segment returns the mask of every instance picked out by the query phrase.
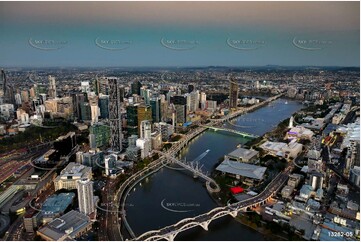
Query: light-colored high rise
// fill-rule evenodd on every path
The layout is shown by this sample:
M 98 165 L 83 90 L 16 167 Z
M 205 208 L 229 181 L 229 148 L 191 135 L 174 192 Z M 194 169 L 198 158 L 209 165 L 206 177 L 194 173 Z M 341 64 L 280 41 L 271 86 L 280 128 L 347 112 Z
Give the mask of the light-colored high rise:
M 140 138 L 146 139 L 150 139 L 151 137 L 151 121 L 147 120 L 143 120 L 142 122 L 141 120 L 140 129 Z
M 206 101 L 207 103 L 206 97 L 206 93 L 202 92 L 200 94 L 200 99 L 199 101 L 201 105 L 201 109 L 203 110 L 206 109 Z
M 84 214 L 87 215 L 91 214 L 91 213 L 95 212 L 95 207 L 93 191 L 93 182 L 89 179 L 82 179 L 77 181 L 78 200 L 79 206 L 79 211 Z
M 54 77 L 50 75 L 48 76 L 49 84 L 49 88 L 48 93 L 50 98 L 53 99 L 57 97 L 56 86 L 56 82 Z
M 97 123 L 99 119 L 100 114 L 100 110 L 97 104 L 92 104 L 90 105 L 91 113 L 91 120 L 92 124 Z

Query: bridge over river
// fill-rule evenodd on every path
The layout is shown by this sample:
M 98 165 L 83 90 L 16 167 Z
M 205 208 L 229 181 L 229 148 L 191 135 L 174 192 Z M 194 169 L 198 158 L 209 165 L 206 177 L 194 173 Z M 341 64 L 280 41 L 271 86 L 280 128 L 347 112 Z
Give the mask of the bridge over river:
M 256 138 L 260 136 L 258 136 L 250 133 L 245 132 L 232 129 L 222 127 L 218 127 L 206 125 L 203 125 L 203 127 L 214 130 L 215 131 L 219 131 L 217 130 L 229 132 L 240 135 L 244 137 Z
M 292 169 L 292 166 L 289 166 L 286 170 L 278 174 L 267 186 L 263 192 L 251 198 L 235 203 L 229 205 L 224 207 L 218 207 L 204 214 L 202 214 L 192 218 L 187 218 L 182 220 L 175 224 L 161 228 L 163 229 L 149 231 L 139 236 L 134 240 L 145 241 L 164 240 L 173 241 L 176 236 L 180 233 L 187 230 L 199 226 L 208 231 L 208 226 L 212 221 L 227 215 L 229 215 L 235 218 L 239 212 L 245 212 L 249 208 L 255 207 L 263 204 L 278 192 L 279 189 L 284 185 L 288 178 L 289 173 Z

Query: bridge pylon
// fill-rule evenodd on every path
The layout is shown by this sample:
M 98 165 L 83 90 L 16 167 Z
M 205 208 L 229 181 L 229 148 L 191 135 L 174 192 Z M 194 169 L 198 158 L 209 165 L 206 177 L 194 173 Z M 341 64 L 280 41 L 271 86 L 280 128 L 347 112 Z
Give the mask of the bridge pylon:
M 172 233 L 171 232 L 168 236 L 167 234 L 167 240 L 170 241 L 174 241 L 176 235 Z
M 204 230 L 208 231 L 208 226 L 211 221 L 208 221 L 200 223 L 200 225 Z
M 238 215 L 238 211 L 237 210 L 233 210 L 235 211 L 230 212 L 230 215 L 234 218 Z

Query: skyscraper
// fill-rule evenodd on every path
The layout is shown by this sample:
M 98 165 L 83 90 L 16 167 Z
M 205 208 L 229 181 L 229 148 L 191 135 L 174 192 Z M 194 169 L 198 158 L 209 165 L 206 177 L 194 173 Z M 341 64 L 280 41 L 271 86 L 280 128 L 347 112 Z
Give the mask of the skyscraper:
M 186 122 L 186 105 L 179 105 L 175 104 L 174 106 L 175 108 L 176 114 L 175 112 L 176 116 L 175 119 L 176 119 L 175 123 L 180 124 L 182 124 Z
M 7 88 L 7 84 L 6 75 L 3 69 L 1 70 L 1 74 L 0 78 L 1 76 L 2 89 L 4 97 L 5 97 L 6 90 Z
M 114 77 L 110 77 L 108 78 L 109 88 L 109 118 L 111 130 L 111 147 L 113 151 L 121 151 L 122 149 L 122 129 L 121 114 L 121 110 L 120 91 L 118 83 L 118 78 Z
M 149 105 L 139 105 L 138 108 L 137 113 L 138 111 L 138 134 L 140 134 L 140 130 L 141 122 L 145 120 L 147 120 L 151 121 L 152 119 L 152 113 L 151 106 Z
M 150 139 L 151 137 L 151 122 L 148 120 L 143 120 L 142 122 L 141 120 L 140 131 L 140 138 L 143 139 Z
M 79 204 L 79 211 L 87 216 L 95 211 L 95 207 L 93 191 L 93 183 L 90 179 L 84 178 L 82 179 L 77 181 L 78 200 Z
M 109 96 L 107 95 L 99 95 L 98 106 L 99 104 L 100 111 L 100 115 L 101 119 L 108 119 L 109 117 Z
M 202 92 L 200 94 L 200 99 L 199 101 L 201 105 L 201 109 L 204 110 L 206 107 L 206 101 L 207 103 L 206 97 L 206 93 Z
M 53 99 L 57 97 L 56 87 L 56 83 L 55 78 L 50 75 L 48 76 L 49 84 L 49 88 L 48 93 L 50 98 Z
M 90 135 L 94 135 L 95 143 L 96 148 L 107 146 L 109 145 L 110 141 L 110 136 L 111 138 L 110 131 L 110 127 L 102 123 L 98 123 L 94 124 L 89 127 L 89 131 Z
M 161 102 L 160 98 L 156 97 L 150 100 L 150 103 L 152 111 L 152 121 L 155 122 L 160 122 L 161 120 Z
M 79 106 L 80 114 L 80 120 L 84 121 L 88 121 L 91 120 L 91 108 L 88 102 L 81 102 Z
M 229 104 L 230 108 L 236 108 L 237 106 L 238 93 L 239 89 L 238 84 L 234 79 L 230 79 L 230 85 L 229 102 L 230 100 Z
M 127 112 L 127 130 L 129 134 L 133 135 L 137 135 L 138 133 L 138 108 L 139 104 L 134 104 L 136 105 L 131 105 L 127 106 L 126 110 Z
M 93 103 L 90 105 L 91 113 L 91 119 L 92 123 L 96 123 L 98 122 L 98 118 L 100 115 L 100 109 L 97 104 L 98 103 Z
M 100 93 L 104 95 L 108 95 L 109 93 L 109 88 L 108 79 L 103 77 L 98 79 L 96 79 L 96 94 L 99 95 Z
M 131 85 L 131 93 L 134 94 L 140 95 L 140 90 L 142 86 L 141 82 L 139 80 L 135 80 Z
M 199 107 L 199 92 L 197 91 L 192 91 L 194 92 L 190 93 L 190 111 L 193 112 L 197 111 Z
M 175 117 L 176 119 L 175 123 L 180 124 L 182 124 L 186 122 L 187 108 L 187 101 L 186 97 L 178 95 L 179 96 L 172 96 L 170 100 L 174 105 L 176 113 Z
M 5 104 L 6 103 L 15 104 L 15 99 L 13 86 L 9 85 L 7 82 L 6 74 L 5 73 L 3 69 L 1 71 L 1 76 L 0 74 L 2 84 L 2 88 L 4 99 L 3 99 Z

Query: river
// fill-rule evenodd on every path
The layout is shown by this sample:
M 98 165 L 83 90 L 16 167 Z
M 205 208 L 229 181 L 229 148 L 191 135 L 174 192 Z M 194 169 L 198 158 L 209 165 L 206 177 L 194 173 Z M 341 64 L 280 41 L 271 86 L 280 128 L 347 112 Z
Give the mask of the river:
M 206 190 L 204 181 L 198 179 L 194 179 L 192 175 L 186 171 L 180 170 L 175 167 L 164 167 L 158 172 L 150 176 L 134 187 L 133 191 L 131 191 L 126 201 L 127 220 L 137 237 L 147 231 L 161 228 L 165 226 L 173 224 L 184 218 L 191 217 L 207 212 L 217 206 Z M 208 172 L 212 171 L 219 158 L 235 149 L 237 145 L 246 143 L 248 139 L 235 134 L 219 131 L 207 131 L 194 139 L 189 144 L 180 154 L 180 158 L 189 161 L 199 158 L 200 156 L 204 156 L 199 162 L 203 171 Z M 233 124 L 225 123 L 225 127 L 231 128 L 258 135 L 262 135 L 271 130 L 281 121 L 289 117 L 295 112 L 302 108 L 302 104 L 297 102 L 288 100 L 286 105 L 286 99 L 281 98 L 251 113 L 245 114 L 239 117 L 232 122 Z M 237 222 L 231 216 L 227 216 L 211 222 L 209 226 L 209 231 L 205 231 L 200 226 L 181 233 L 174 239 L 178 240 L 200 240 L 204 241 L 221 240 L 266 240 L 261 234 Z

